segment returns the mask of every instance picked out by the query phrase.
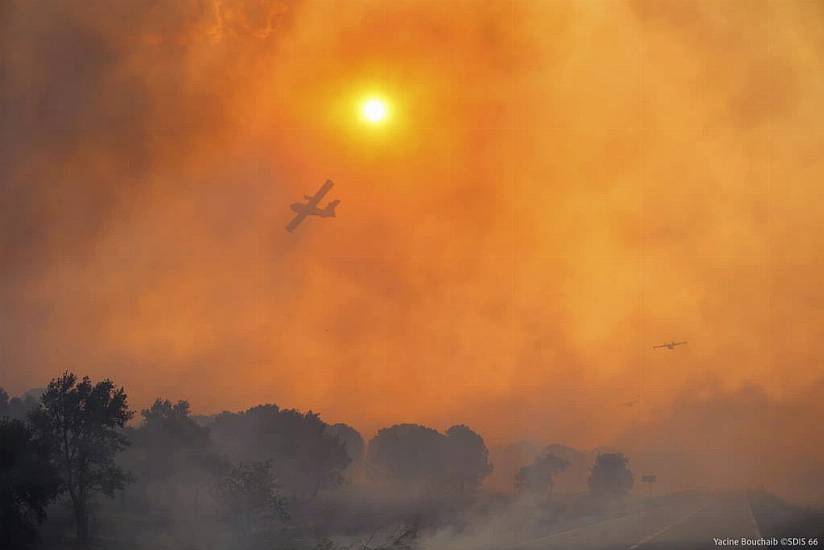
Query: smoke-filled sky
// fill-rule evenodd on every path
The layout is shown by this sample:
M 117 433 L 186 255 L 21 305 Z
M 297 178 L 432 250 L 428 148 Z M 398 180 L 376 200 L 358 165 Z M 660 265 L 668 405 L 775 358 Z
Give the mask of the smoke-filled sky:
M 133 407 L 159 397 L 189 399 L 196 411 L 209 412 L 267 402 L 319 411 L 327 420 L 349 422 L 368 434 L 380 426 L 408 420 L 440 427 L 467 422 L 494 442 L 534 436 L 585 446 L 652 437 L 668 417 L 687 434 L 714 420 L 679 412 L 709 399 L 723 418 L 724 407 L 752 391 L 765 406 L 732 408 L 752 430 L 772 424 L 776 434 L 790 433 L 803 453 L 819 456 L 795 421 L 811 414 L 824 376 L 822 254 L 824 247 L 824 4 L 811 0 L 751 2 L 679 1 L 208 1 L 48 2 L 13 0 L 0 5 L 0 381 L 12 393 L 41 385 L 65 369 L 125 384 Z M 327 198 L 341 198 L 336 219 L 309 218 L 293 235 L 284 231 L 291 203 L 316 190 L 327 177 L 337 183 Z M 366 126 L 357 114 L 358 100 L 378 93 L 392 104 L 392 117 L 382 126 Z M 651 345 L 675 338 L 690 341 L 679 349 L 652 351 Z

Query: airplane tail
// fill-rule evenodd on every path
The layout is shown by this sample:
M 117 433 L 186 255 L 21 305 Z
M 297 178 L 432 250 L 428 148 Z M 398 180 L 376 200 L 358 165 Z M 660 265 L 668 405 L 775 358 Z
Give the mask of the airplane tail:
M 335 210 L 336 206 L 340 203 L 340 200 L 334 200 L 329 203 L 326 207 L 323 212 L 323 217 L 336 217 L 336 213 Z

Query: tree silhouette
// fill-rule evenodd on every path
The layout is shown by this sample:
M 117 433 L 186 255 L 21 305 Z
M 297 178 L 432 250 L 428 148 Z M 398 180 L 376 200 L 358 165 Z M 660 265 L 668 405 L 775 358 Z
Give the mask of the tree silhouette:
M 89 540 L 89 505 L 94 493 L 101 493 L 110 497 L 118 490 L 122 490 L 129 477 L 115 462 L 116 454 L 127 447 L 129 442 L 123 433 L 124 424 L 133 416 L 127 405 L 127 397 L 123 388 L 116 389 L 113 383 L 107 379 L 94 385 L 87 376 L 78 382 L 74 374 L 67 372 L 51 381 L 41 398 L 40 406 L 30 414 L 30 421 L 38 438 L 49 446 L 54 460 L 62 475 L 62 487 L 69 495 L 74 513 L 77 538 L 83 545 Z
M 236 526 L 243 536 L 250 536 L 257 525 L 264 526 L 269 522 L 276 519 L 285 520 L 289 517 L 285 499 L 280 496 L 278 483 L 272 471 L 271 461 L 264 461 L 231 466 L 228 472 L 217 482 L 212 494 L 224 515 Z
M 441 488 L 451 492 L 463 493 L 478 487 L 482 479 L 493 470 L 488 460 L 488 451 L 481 437 L 467 426 L 454 426 L 448 430 L 446 436 L 430 428 L 414 424 L 400 424 L 383 429 L 370 441 L 367 456 L 372 475 L 407 482 L 423 483 L 431 488 Z
M 28 548 L 36 541 L 37 527 L 46 517 L 45 507 L 59 494 L 60 478 L 50 459 L 48 447 L 34 438 L 32 431 L 24 424 L 18 420 L 8 419 L 0 419 L 0 547 L 9 550 Z
M 343 423 L 326 426 L 325 435 L 333 437 L 343 444 L 349 460 L 345 473 L 347 480 L 351 481 L 361 467 L 363 463 L 365 452 L 365 443 L 360 433 L 352 427 Z
M 446 433 L 445 450 L 445 457 L 448 480 L 460 494 L 477 490 L 484 478 L 492 472 L 493 468 L 489 460 L 489 452 L 482 437 L 465 425 L 456 425 L 448 429 Z
M 363 459 L 365 448 L 365 443 L 360 433 L 352 427 L 343 423 L 326 426 L 325 434 L 329 435 L 336 438 L 344 444 L 347 453 L 352 463 L 358 463 Z
M 400 424 L 381 429 L 369 443 L 367 457 L 373 475 L 400 481 L 423 482 L 433 485 L 437 484 L 443 477 L 443 444 L 444 436 L 435 430 L 427 427 L 414 424 Z
M 29 412 L 33 410 L 38 406 L 38 402 L 35 398 L 33 394 L 37 394 L 39 390 L 30 390 L 23 395 L 18 397 L 11 397 L 4 389 L 0 387 L 0 417 L 7 417 L 20 420 L 25 420 Z
M 229 461 L 218 456 L 213 451 L 209 436 L 209 429 L 198 424 L 191 416 L 188 402 L 182 400 L 175 402 L 157 398 L 150 408 L 141 410 L 142 421 L 138 427 L 125 429 L 131 443 L 130 449 L 124 453 L 118 462 L 134 474 L 137 484 L 129 494 L 134 504 L 160 502 L 170 510 L 183 506 L 199 509 L 201 493 L 213 484 L 215 475 L 220 475 L 229 467 Z
M 192 461 L 197 459 L 209 446 L 209 429 L 198 425 L 191 417 L 189 403 L 183 400 L 173 403 L 168 400 L 157 399 L 150 408 L 140 411 L 144 422 L 131 433 L 133 444 L 145 451 L 144 475 L 150 479 L 164 479 L 173 474 L 190 466 Z
M 4 388 L 0 387 L 0 417 L 4 417 L 8 415 L 9 401 L 9 396 L 7 392 L 6 392 Z
M 208 430 L 198 425 L 190 416 L 190 404 L 184 400 L 180 400 L 176 403 L 166 400 L 157 399 L 149 409 L 144 409 L 140 412 L 143 419 L 143 429 L 153 437 L 165 439 L 164 443 L 169 443 L 173 441 L 185 448 L 195 448 L 204 446 L 208 441 Z
M 589 487 L 592 494 L 598 496 L 624 496 L 632 489 L 634 482 L 633 475 L 629 468 L 629 462 L 623 453 L 606 453 L 598 455 L 592 468 L 589 480 Z
M 532 464 L 522 467 L 517 473 L 515 477 L 515 489 L 519 492 L 526 492 L 536 494 L 552 494 L 553 486 L 553 475 L 564 470 L 570 466 L 570 462 L 551 453 L 547 453 L 537 458 L 536 458 Z
M 224 412 L 217 416 L 210 428 L 213 440 L 222 452 L 246 462 L 257 461 L 270 461 L 272 469 L 281 481 L 284 489 L 295 496 L 311 499 L 322 489 L 338 486 L 343 480 L 342 473 L 350 462 L 344 444 L 335 437 L 326 433 L 327 425 L 313 412 L 302 413 L 296 410 L 282 410 L 272 404 L 254 407 L 241 413 Z

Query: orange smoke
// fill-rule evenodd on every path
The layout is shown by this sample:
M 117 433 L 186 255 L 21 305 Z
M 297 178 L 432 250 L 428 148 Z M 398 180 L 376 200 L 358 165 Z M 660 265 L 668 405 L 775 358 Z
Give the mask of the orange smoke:
M 88 3 L 44 9 L 19 1 L 3 7 L 2 47 L 8 54 L 0 99 L 4 115 L 0 255 L 2 381 L 12 391 L 39 385 L 66 368 L 123 383 L 136 407 L 158 396 L 189 399 L 202 412 L 269 402 L 319 411 L 328 420 L 350 422 L 368 434 L 384 424 L 411 420 L 441 427 L 465 421 L 495 442 L 530 436 L 588 446 L 639 436 L 635 429 L 666 414 L 673 398 L 707 379 L 722 393 L 757 386 L 769 405 L 801 395 L 812 404 L 808 389 L 822 379 L 820 262 L 822 210 L 820 204 L 824 18 L 813 3 L 617 2 L 346 2 L 263 2 L 258 1 L 116 5 L 110 18 Z M 294 236 L 283 231 L 291 203 L 330 177 L 337 183 L 330 197 L 342 199 L 336 220 L 309 219 Z M 352 102 L 373 89 L 392 99 L 393 119 L 381 129 L 362 126 Z M 674 337 L 691 342 L 674 352 L 650 350 L 651 345 Z M 821 451 L 793 446 L 793 458 Z M 638 397 L 635 409 L 616 405 Z

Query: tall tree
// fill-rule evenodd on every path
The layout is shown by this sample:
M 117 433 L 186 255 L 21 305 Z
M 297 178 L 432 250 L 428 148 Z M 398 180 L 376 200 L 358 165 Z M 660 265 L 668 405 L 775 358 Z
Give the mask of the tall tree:
M 343 423 L 338 423 L 333 425 L 329 425 L 324 429 L 324 434 L 334 437 L 344 445 L 347 455 L 350 460 L 350 467 L 359 465 L 363 460 L 365 449 L 365 443 L 360 433 L 352 427 Z
M 415 424 L 398 424 L 381 430 L 368 442 L 367 459 L 372 476 L 406 482 L 421 483 L 430 488 L 439 486 L 444 477 L 444 436 L 432 428 Z
M 483 479 L 493 471 L 493 467 L 489 460 L 489 452 L 482 437 L 466 425 L 457 425 L 449 428 L 446 433 L 445 448 L 445 459 L 448 481 L 460 494 L 472 493 L 477 490 Z
M 483 478 L 492 471 L 487 449 L 481 436 L 466 426 L 458 425 L 450 428 L 445 435 L 429 427 L 413 424 L 400 424 L 381 429 L 369 443 L 367 457 L 370 474 L 375 477 L 416 484 L 430 491 L 457 494 L 471 493 L 479 486 Z
M 623 453 L 604 453 L 598 455 L 592 468 L 589 480 L 589 487 L 592 494 L 599 496 L 624 496 L 632 489 L 634 482 L 633 475 L 629 467 L 629 461 Z
M 191 417 L 189 403 L 183 400 L 173 403 L 168 400 L 157 399 L 150 408 L 141 411 L 143 422 L 141 426 L 132 432 L 132 439 L 135 447 L 140 448 L 145 452 L 144 474 L 151 479 L 163 479 L 182 470 L 190 469 L 195 461 L 209 446 L 209 429 L 198 425 Z
M 60 478 L 50 459 L 48 447 L 35 439 L 30 429 L 22 421 L 3 418 L 0 421 L 0 547 L 9 550 L 28 548 L 36 541 L 37 527 L 46 517 L 46 506 L 59 494 Z
M 123 388 L 116 388 L 110 379 L 93 384 L 87 376 L 78 381 L 74 374 L 68 372 L 52 380 L 41 398 L 40 406 L 30 414 L 30 421 L 39 439 L 49 446 L 62 476 L 62 489 L 69 494 L 74 513 L 77 538 L 84 545 L 89 539 L 89 503 L 94 494 L 99 493 L 112 497 L 117 490 L 122 490 L 129 477 L 115 462 L 115 456 L 130 444 L 122 431 L 133 414 L 127 404 L 127 396 Z
M 547 453 L 536 458 L 534 462 L 520 469 L 517 473 L 515 479 L 515 487 L 518 492 L 526 492 L 536 494 L 547 494 L 551 495 L 553 488 L 553 476 L 570 466 L 570 462 L 551 453 Z
M 231 466 L 226 474 L 220 478 L 213 490 L 213 495 L 218 505 L 227 518 L 234 523 L 243 536 L 250 536 L 256 528 L 265 528 L 271 526 L 271 522 L 277 520 L 283 521 L 289 518 L 286 499 L 279 494 L 280 486 L 272 470 L 271 460 Z
M 228 460 L 217 455 L 212 448 L 209 436 L 209 428 L 200 425 L 191 417 L 189 403 L 183 400 L 175 402 L 157 398 L 150 408 L 141 410 L 143 420 L 140 426 L 127 428 L 127 435 L 132 443 L 130 449 L 124 453 L 118 462 L 133 473 L 136 483 L 129 495 L 132 502 L 136 504 L 162 503 L 170 509 L 188 507 L 195 509 L 200 506 L 201 491 L 212 485 L 214 475 L 221 475 L 229 466 Z
M 273 471 L 281 482 L 286 493 L 300 498 L 311 499 L 322 489 L 337 487 L 343 480 L 342 474 L 350 462 L 345 445 L 336 437 L 325 432 L 328 426 L 312 411 L 304 413 L 291 409 L 283 410 L 275 405 L 269 404 L 254 407 L 241 413 L 220 413 L 210 427 L 212 440 L 220 451 L 245 462 L 258 461 L 270 461 Z

